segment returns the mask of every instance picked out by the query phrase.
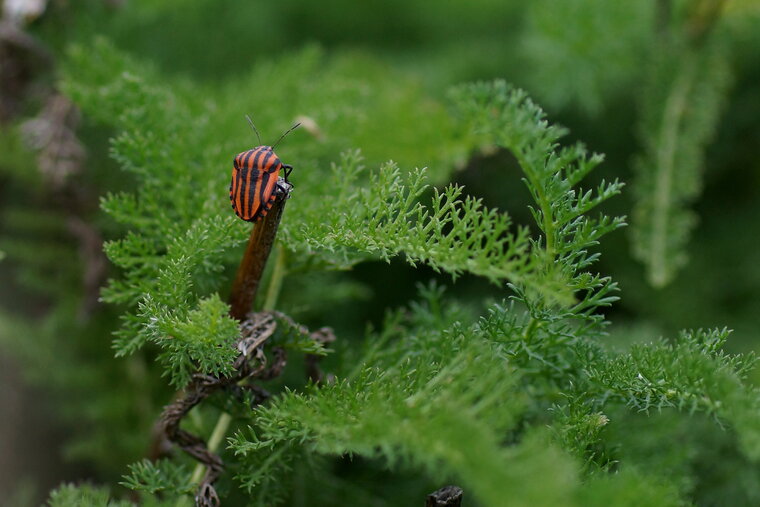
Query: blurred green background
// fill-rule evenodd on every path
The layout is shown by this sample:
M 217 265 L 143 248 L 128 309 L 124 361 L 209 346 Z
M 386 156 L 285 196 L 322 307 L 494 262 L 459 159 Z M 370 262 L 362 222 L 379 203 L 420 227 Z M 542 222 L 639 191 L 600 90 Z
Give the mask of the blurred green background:
M 212 96 L 217 87 L 234 86 L 238 76 L 254 67 L 285 58 L 311 46 L 329 58 L 348 56 L 371 60 L 399 78 L 398 87 L 415 87 L 426 100 L 443 103 L 449 86 L 468 81 L 503 78 L 526 90 L 557 121 L 570 129 L 569 140 L 579 139 L 607 158 L 593 178 L 634 180 L 633 159 L 642 152 L 641 105 L 664 18 L 676 33 L 698 20 L 699 2 L 674 1 L 610 2 L 591 0 L 517 2 L 500 0 L 351 2 L 347 0 L 316 2 L 285 0 L 279 2 L 83 0 L 77 2 L 49 1 L 44 12 L 13 22 L 6 5 L 0 54 L 3 108 L 0 125 L 0 327 L 0 489 L 20 505 L 38 503 L 62 480 L 116 481 L 127 464 L 144 456 L 149 438 L 139 432 L 123 432 L 118 428 L 149 427 L 156 413 L 131 405 L 133 397 L 119 398 L 123 375 L 140 378 L 140 363 L 113 359 L 110 342 L 119 312 L 97 302 L 97 288 L 113 271 L 99 253 L 100 242 L 121 232 L 98 208 L 99 195 L 130 187 L 133 183 L 108 156 L 108 137 L 113 134 L 86 117 L 71 125 L 82 152 L 71 147 L 51 166 L 40 159 L 29 135 L 33 120 L 46 111 L 65 115 L 46 99 L 57 80 L 56 66 L 72 43 L 87 46 L 100 35 L 174 83 L 193 82 Z M 688 204 L 699 218 L 686 249 L 689 261 L 664 288 L 649 285 L 644 266 L 633 257 L 630 230 L 615 233 L 602 244 L 599 270 L 620 282 L 622 300 L 609 310 L 611 346 L 624 347 L 634 340 L 676 335 L 678 329 L 725 326 L 735 330 L 727 347 L 734 352 L 760 349 L 757 321 L 760 311 L 760 157 L 760 5 L 749 0 L 724 3 L 708 36 L 721 46 L 730 77 L 714 130 L 703 154 L 700 197 Z M 466 276 L 455 282 L 426 268 L 413 269 L 401 261 L 364 264 L 342 277 L 355 296 L 322 318 L 341 331 L 361 331 L 367 323 L 378 323 L 386 309 L 414 298 L 416 282 L 437 278 L 466 304 L 479 305 L 485 297 L 503 298 L 504 290 Z M 475 153 L 452 171 L 442 171 L 491 206 L 510 212 L 518 223 L 528 223 L 527 192 L 508 153 Z M 437 163 L 411 146 L 390 145 L 388 132 L 376 131 L 358 145 L 371 160 L 393 159 L 420 166 Z M 607 205 L 609 213 L 630 215 L 636 198 L 630 188 Z M 269 119 L 276 111 L 240 111 L 240 130 L 247 130 L 243 114 Z M 287 88 L 289 76 L 274 75 L 263 86 Z M 116 446 L 101 432 L 87 434 L 92 425 L 112 427 Z M 75 168 L 59 178 L 61 160 Z M 707 503 L 714 493 L 704 484 L 703 500 Z M 257 125 L 271 138 L 272 125 Z M 95 399 L 109 399 L 109 403 L 88 403 Z M 240 90 L 255 97 L 257 90 Z

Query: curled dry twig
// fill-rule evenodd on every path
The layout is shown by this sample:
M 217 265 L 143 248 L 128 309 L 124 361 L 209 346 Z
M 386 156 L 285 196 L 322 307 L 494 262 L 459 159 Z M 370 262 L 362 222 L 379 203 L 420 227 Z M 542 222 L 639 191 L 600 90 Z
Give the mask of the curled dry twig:
M 185 390 L 184 396 L 167 406 L 162 413 L 161 422 L 165 434 L 169 440 L 177 445 L 194 458 L 206 466 L 206 472 L 200 484 L 196 498 L 196 506 L 219 506 L 219 500 L 213 484 L 223 471 L 224 466 L 220 457 L 209 450 L 204 440 L 180 428 L 180 423 L 190 410 L 218 390 L 229 389 L 241 399 L 244 392 L 250 392 L 253 405 L 261 404 L 269 398 L 269 393 L 254 384 L 239 385 L 243 381 L 269 380 L 280 375 L 285 367 L 287 359 L 285 350 L 281 347 L 273 347 L 269 359 L 264 351 L 265 344 L 273 335 L 277 328 L 276 317 L 284 320 L 320 343 L 329 343 L 336 339 L 330 328 L 322 328 L 313 332 L 296 323 L 289 317 L 279 312 L 250 313 L 241 324 L 241 336 L 236 345 L 239 355 L 233 363 L 235 372 L 229 376 L 215 377 L 210 375 L 196 374 Z

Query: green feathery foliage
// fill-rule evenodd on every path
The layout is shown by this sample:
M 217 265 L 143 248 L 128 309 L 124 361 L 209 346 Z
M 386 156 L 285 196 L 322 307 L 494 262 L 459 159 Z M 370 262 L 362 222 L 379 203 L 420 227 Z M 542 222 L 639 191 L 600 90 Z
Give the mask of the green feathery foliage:
M 642 113 L 638 130 L 644 145 L 643 152 L 635 161 L 636 177 L 634 188 L 636 203 L 633 212 L 633 251 L 635 256 L 645 264 L 649 281 L 654 287 L 664 287 L 686 263 L 688 241 L 697 219 L 690 207 L 701 191 L 705 147 L 716 129 L 720 111 L 727 89 L 729 75 L 726 51 L 715 41 L 696 47 L 685 47 L 685 42 L 673 42 L 674 47 L 659 47 L 652 56 L 649 74 L 642 95 Z
M 494 305 L 480 321 L 468 324 L 468 314 L 442 303 L 438 290 L 423 290 L 424 303 L 404 312 L 389 314 L 380 334 L 369 336 L 367 350 L 357 358 L 358 366 L 338 374 L 338 382 L 304 393 L 286 392 L 271 405 L 257 410 L 248 430 L 240 430 L 230 441 L 230 449 L 243 465 L 237 478 L 261 504 L 271 495 L 285 497 L 295 461 L 316 459 L 310 455 L 355 455 L 382 460 L 388 467 L 415 466 L 433 477 L 454 477 L 486 505 L 604 504 L 611 502 L 636 505 L 645 490 L 650 503 L 679 505 L 678 492 L 673 486 L 627 467 L 621 475 L 603 476 L 581 485 L 579 464 L 534 433 L 520 429 L 518 421 L 543 421 L 552 425 L 557 442 L 583 462 L 587 471 L 607 471 L 615 461 L 614 443 L 605 442 L 605 428 L 611 421 L 605 413 L 624 406 L 634 410 L 677 408 L 689 412 L 703 410 L 735 425 L 750 457 L 756 453 L 757 429 L 749 417 L 758 403 L 757 392 L 747 389 L 742 381 L 754 359 L 721 353 L 727 332 L 684 334 L 675 345 L 647 345 L 617 356 L 604 351 L 596 341 L 604 323 L 596 310 L 612 301 L 610 280 L 584 271 L 596 257 L 587 251 L 603 234 L 620 226 L 623 221 L 606 217 L 588 218 L 585 213 L 618 190 L 618 184 L 601 184 L 596 195 L 572 189 L 599 159 L 587 157 L 582 147 L 557 148 L 558 129 L 543 122 L 543 113 L 519 91 L 498 82 L 457 89 L 454 95 L 479 130 L 511 148 L 526 174 L 525 180 L 537 204 L 534 216 L 542 231 L 552 233 L 553 257 L 569 276 L 570 288 L 583 287 L 583 299 L 570 307 L 557 307 L 517 290 L 517 299 L 528 308 L 522 313 L 514 303 Z M 525 479 L 540 469 L 559 479 L 549 487 Z M 532 254 L 544 260 L 550 251 L 541 240 L 532 240 Z M 726 403 L 718 414 L 715 399 Z M 551 205 L 542 208 L 542 195 Z M 545 410 L 553 405 L 552 417 Z
M 438 271 L 445 271 L 455 277 L 462 272 L 469 272 L 496 282 L 507 279 L 517 281 L 531 277 L 537 266 L 530 263 L 526 253 L 529 247 L 528 230 L 523 227 L 512 233 L 512 223 L 506 214 L 484 207 L 479 199 L 463 197 L 463 188 L 451 185 L 440 191 L 436 189 L 429 205 L 418 202 L 428 187 L 426 171 L 418 169 L 405 174 L 391 161 L 370 174 L 367 187 L 358 184 L 366 170 L 357 151 L 343 154 L 339 164 L 333 164 L 326 188 L 334 188 L 327 198 L 293 200 L 293 214 L 303 219 L 283 226 L 282 240 L 290 249 L 308 254 L 318 254 L 330 265 L 346 268 L 362 260 L 377 258 L 387 259 L 402 252 L 410 263 L 426 263 Z
M 207 116 L 193 117 L 193 112 L 210 106 L 190 100 L 191 90 L 179 95 L 151 82 L 149 73 L 101 41 L 85 51 L 82 47 L 73 51 L 64 88 L 87 111 L 122 130 L 112 142 L 112 155 L 140 183 L 136 193 L 111 194 L 104 199 L 103 209 L 130 229 L 124 238 L 107 243 L 107 256 L 123 270 L 123 277 L 111 281 L 103 293 L 103 300 L 137 308 L 125 316 L 115 344 L 118 355 L 129 354 L 151 341 L 164 349 L 160 357 L 173 386 L 182 386 L 196 367 L 208 373 L 225 373 L 233 349 L 225 347 L 235 336 L 235 323 L 226 316 L 226 306 L 213 294 L 228 251 L 243 240 L 246 227 L 229 213 L 222 193 L 213 190 L 226 187 L 227 174 L 219 150 L 198 150 L 209 131 Z M 566 195 L 561 208 L 550 210 L 550 200 L 564 189 L 552 184 L 539 189 L 541 226 L 549 239 L 548 256 L 539 253 L 540 243 L 528 254 L 527 228 L 512 233 L 508 216 L 486 208 L 475 198 L 461 199 L 462 189 L 454 186 L 435 193 L 430 207 L 416 202 L 427 185 L 422 170 L 405 177 L 392 164 L 362 178 L 357 155 L 347 155 L 327 179 L 314 166 L 300 170 L 310 191 L 295 198 L 282 231 L 283 246 L 294 252 L 318 253 L 328 264 L 343 268 L 366 258 L 386 258 L 403 252 L 411 263 L 424 262 L 455 275 L 467 271 L 495 281 L 508 279 L 553 301 L 570 301 L 569 290 L 564 292 L 548 259 L 555 255 L 567 264 L 585 256 L 583 247 L 594 243 L 600 234 L 619 225 L 618 221 L 590 223 L 579 229 L 577 216 L 617 192 L 617 184 L 601 187 L 599 197 Z M 549 170 L 568 169 L 569 189 L 599 161 L 586 158 L 580 146 L 562 152 Z M 542 175 L 537 166 L 560 132 L 551 128 L 542 146 L 525 154 L 526 174 L 535 184 Z M 559 249 L 562 234 L 575 235 L 579 248 L 574 251 Z M 322 146 L 311 141 L 299 152 L 316 158 Z M 522 123 L 541 120 L 539 110 L 530 110 Z M 121 100 L 134 105 L 123 111 L 114 106 Z M 578 278 L 572 290 L 590 288 Z M 522 134 L 514 142 L 529 143 L 529 138 Z M 448 140 L 446 133 L 438 141 L 442 147 Z M 263 75 L 280 71 L 266 67 Z M 304 255 L 293 255 L 295 266 Z
M 122 485 L 136 491 L 146 492 L 152 495 L 158 493 L 165 496 L 176 497 L 193 493 L 194 486 L 188 481 L 189 473 L 187 467 L 168 460 L 161 460 L 154 462 L 144 460 L 139 462 L 129 465 L 129 474 L 125 476 Z
M 549 124 L 543 111 L 527 97 L 527 93 L 512 88 L 502 81 L 464 86 L 453 91 L 452 96 L 474 128 L 486 141 L 508 149 L 516 158 L 524 175 L 523 179 L 535 204 L 529 208 L 543 236 L 532 240 L 531 256 L 535 259 L 543 262 L 544 269 L 556 279 L 558 275 L 566 285 L 559 288 L 560 294 L 585 292 L 584 300 L 576 303 L 569 313 L 577 315 L 589 315 L 596 306 L 608 304 L 613 301 L 606 295 L 616 287 L 610 280 L 584 271 L 598 258 L 598 254 L 591 254 L 588 249 L 598 244 L 599 238 L 623 225 L 624 217 L 610 217 L 603 215 L 593 219 L 586 215 L 598 205 L 619 193 L 623 185 L 616 180 L 608 184 L 603 179 L 596 189 L 584 189 L 578 185 L 604 158 L 598 154 L 589 155 L 582 143 L 560 148 L 558 142 L 567 132 L 564 128 Z M 519 290 L 532 289 L 517 282 Z
M 238 434 L 230 443 L 236 454 L 252 461 L 239 478 L 252 491 L 263 484 L 267 494 L 283 480 L 265 472 L 269 468 L 288 471 L 287 460 L 293 460 L 294 443 L 307 443 L 312 451 L 339 455 L 345 453 L 384 458 L 391 465 L 399 461 L 414 464 L 433 474 L 452 474 L 462 479 L 486 505 L 505 504 L 504 485 L 526 504 L 555 502 L 572 490 L 574 467 L 551 450 L 540 453 L 535 445 L 523 454 L 522 448 L 501 448 L 499 435 L 509 433 L 522 409 L 512 363 L 527 370 L 550 363 L 548 356 L 564 348 L 571 328 L 547 325 L 571 316 L 585 317 L 595 324 L 594 309 L 613 300 L 607 293 L 615 287 L 608 280 L 583 272 L 596 258 L 587 251 L 602 235 L 622 225 L 622 219 L 589 219 L 584 214 L 619 191 L 619 184 L 601 184 L 595 193 L 573 189 L 602 159 L 588 156 L 581 145 L 559 150 L 555 144 L 564 130 L 547 125 L 542 111 L 521 92 L 501 82 L 459 88 L 451 95 L 466 116 L 488 140 L 512 150 L 526 175 L 525 181 L 537 204 L 533 214 L 546 239 L 530 239 L 529 258 L 548 273 L 555 265 L 568 277 L 567 286 L 555 288 L 555 292 L 585 290 L 584 299 L 561 311 L 541 298 L 525 298 L 536 317 L 521 317 L 519 326 L 513 308 L 496 307 L 492 320 L 468 328 L 455 318 L 449 328 L 440 326 L 443 315 L 458 315 L 450 310 L 431 315 L 428 310 L 412 317 L 425 324 L 403 328 L 398 320 L 386 323 L 386 328 L 399 329 L 396 343 L 391 343 L 395 333 L 386 334 L 360 359 L 362 366 L 344 380 L 306 395 L 291 393 L 257 413 L 257 430 Z M 531 465 L 511 466 L 517 454 L 534 457 L 536 468 L 557 465 L 556 475 L 567 477 L 567 488 L 535 488 L 520 475 Z M 544 358 L 531 351 L 528 341 L 542 342 L 549 351 Z M 426 308 L 441 308 L 436 294 L 428 291 Z M 549 329 L 555 340 L 538 340 L 538 329 Z M 527 351 L 525 364 L 513 359 Z M 482 249 L 490 243 L 476 240 L 473 244 Z M 274 455 L 286 462 L 273 467 Z M 536 325 L 543 314 L 546 325 Z M 493 337 L 506 335 L 509 339 L 501 341 Z
M 70 484 L 65 484 L 56 489 L 51 492 L 48 504 L 51 507 L 93 507 L 97 506 L 120 507 L 127 507 L 133 504 L 131 502 L 112 500 L 109 492 L 106 488 L 102 488 L 84 485 L 82 486 L 77 486 Z M 150 505 L 159 505 L 151 501 Z
M 422 301 L 389 315 L 381 329 L 369 334 L 363 351 L 340 350 L 335 382 L 280 393 L 271 403 L 251 411 L 235 409 L 235 432 L 222 456 L 235 469 L 234 481 L 226 477 L 223 488 L 241 488 L 256 505 L 286 501 L 304 464 L 339 493 L 348 491 L 326 470 L 315 472 L 337 456 L 359 457 L 382 468 L 411 470 L 433 482 L 454 479 L 484 505 L 575 505 L 634 504 L 643 497 L 667 505 L 678 505 L 680 489 L 631 465 L 614 475 L 618 450 L 607 434 L 611 413 L 674 409 L 705 413 L 734 428 L 749 459 L 758 457 L 757 394 L 744 381 L 753 359 L 721 353 L 727 332 L 685 334 L 674 344 L 639 345 L 624 353 L 607 352 L 598 342 L 606 324 L 599 310 L 615 301 L 616 283 L 590 269 L 600 254 L 593 251 L 602 237 L 624 225 L 624 218 L 591 213 L 623 188 L 617 180 L 583 188 L 583 181 L 603 160 L 580 144 L 560 145 L 566 130 L 547 121 L 545 113 L 522 92 L 501 81 L 456 87 L 449 95 L 457 114 L 450 117 L 443 106 L 424 101 L 414 115 L 437 111 L 445 128 L 439 137 L 422 137 L 416 141 L 436 153 L 433 183 L 448 173 L 467 149 L 494 145 L 510 152 L 518 162 L 531 199 L 536 231 L 514 224 L 506 214 L 490 209 L 455 185 L 429 191 L 427 170 L 402 171 L 400 163 L 388 162 L 371 171 L 364 167 L 378 158 L 345 147 L 366 142 L 363 129 L 378 126 L 358 121 L 354 132 L 340 119 L 319 112 L 319 105 L 332 93 L 364 101 L 368 97 L 343 79 L 356 64 L 372 69 L 372 63 L 337 59 L 320 76 L 320 93 L 307 83 L 269 94 L 268 101 L 294 97 L 292 115 L 313 110 L 319 130 L 294 135 L 280 151 L 305 162 L 294 175 L 297 184 L 278 238 L 293 279 L 403 254 L 411 265 L 423 263 L 454 277 L 466 272 L 511 287 L 513 300 L 492 305 L 480 318 L 445 300 L 436 286 L 422 289 Z M 240 90 L 273 74 L 307 75 L 323 57 L 310 49 L 281 64 L 264 65 L 211 100 L 198 100 L 199 87 L 180 82 L 170 89 L 148 70 L 101 41 L 86 53 L 81 47 L 70 54 L 65 89 L 89 114 L 118 128 L 111 154 L 135 178 L 137 191 L 107 195 L 102 207 L 127 230 L 122 238 L 108 243 L 105 252 L 122 271 L 102 294 L 105 300 L 128 308 L 114 346 L 119 356 L 133 353 L 151 342 L 157 349 L 162 371 L 176 388 L 184 385 L 195 370 L 219 376 L 229 372 L 238 330 L 220 296 L 222 276 L 249 228 L 231 215 L 225 197 L 230 156 L 248 145 L 239 132 L 212 149 L 201 149 L 207 137 L 230 131 L 241 108 Z M 194 489 L 182 461 L 133 464 L 123 484 L 142 493 L 146 501 L 177 499 Z M 308 354 L 327 353 L 286 325 L 273 342 Z M 551 487 L 529 478 L 548 474 L 555 478 Z M 92 50 L 108 65 L 90 65 Z M 390 97 L 376 96 L 376 108 L 386 107 Z M 385 116 L 383 128 L 392 128 L 397 119 Z M 192 424 L 200 431 L 209 423 L 199 419 Z M 454 130 L 463 134 L 448 149 Z M 262 113 L 256 121 L 278 123 Z M 117 110 L 117 97 L 131 107 Z
M 756 158 L 757 8 L 745 2 L 690 0 L 619 3 L 590 0 L 515 2 L 488 0 L 431 10 L 427 3 L 396 0 L 371 6 L 347 0 L 313 5 L 291 2 L 225 5 L 207 0 L 178 8 L 177 0 L 123 3 L 118 9 L 95 0 L 49 4 L 44 16 L 26 27 L 55 53 L 56 75 L 39 75 L 0 134 L 0 284 L 9 288 L 1 294 L 0 345 L 24 378 L 45 390 L 31 401 L 67 438 L 40 444 L 22 411 L 10 410 L 19 438 L 52 448 L 109 487 L 63 484 L 49 495 L 50 506 L 190 505 L 202 468 L 178 447 L 166 454 L 155 421 L 196 371 L 219 377 L 230 372 L 239 330 L 224 300 L 251 227 L 232 215 L 227 197 L 232 157 L 258 142 L 243 118 L 250 114 L 267 145 L 299 120 L 303 125 L 276 147 L 283 162 L 294 165 L 292 191 L 260 293 L 278 313 L 277 331 L 264 345 L 288 350 L 287 365 L 276 380 L 254 381 L 264 402 L 237 386 L 217 391 L 186 414 L 179 427 L 206 440 L 225 465 L 214 485 L 224 505 L 414 505 L 445 483 L 463 486 L 467 505 L 760 505 L 760 401 L 754 355 L 727 353 L 751 347 L 759 264 L 746 231 L 757 220 L 753 185 L 736 186 Z M 47 182 L 37 148 L 24 147 L 27 126 L 51 80 L 83 113 L 69 127 L 88 156 L 63 188 Z M 618 199 L 627 162 L 635 151 L 632 251 L 646 265 L 649 286 L 612 237 L 601 268 L 595 269 L 601 239 L 624 225 L 627 201 Z M 670 282 L 685 263 L 706 154 L 722 168 L 703 203 L 705 222 L 688 273 L 665 291 L 652 291 Z M 98 306 L 95 281 L 87 285 L 87 246 L 72 230 L 72 217 L 89 226 L 114 266 Z M 549 116 L 522 91 L 498 80 L 448 88 L 455 82 L 507 75 L 548 106 Z M 547 119 L 555 113 L 592 147 L 608 152 L 609 165 Z M 22 505 L 34 494 L 34 481 L 17 481 L 6 502 Z M 337 340 L 328 346 L 316 342 L 296 321 L 313 328 L 332 326 Z M 716 130 L 729 74 L 737 76 L 724 124 Z M 607 309 L 617 298 L 617 284 L 600 272 L 612 272 L 630 294 L 620 309 Z M 676 332 L 683 326 L 711 326 L 716 322 L 737 328 L 729 344 L 727 329 Z M 321 383 L 304 379 L 303 358 L 310 378 L 320 355 Z M 436 279 L 411 297 L 413 283 L 432 275 Z M 640 149 L 630 138 L 631 125 L 637 127 Z M 100 193 L 102 216 L 91 198 Z
M 381 333 L 369 336 L 360 365 L 342 376 L 344 380 L 304 393 L 287 392 L 271 405 L 256 411 L 254 427 L 240 431 L 229 441 L 230 448 L 242 465 L 237 478 L 262 505 L 275 495 L 286 497 L 293 462 L 312 453 L 380 458 L 391 468 L 414 466 L 425 470 L 432 478 L 452 476 L 485 505 L 576 505 L 605 504 L 623 491 L 632 498 L 622 504 L 635 504 L 631 490 L 638 491 L 653 486 L 649 477 L 635 475 L 600 479 L 581 486 L 575 461 L 563 453 L 542 434 L 531 432 L 524 434 L 517 426 L 537 397 L 535 369 L 512 362 L 509 348 L 483 331 L 484 324 L 465 325 L 467 313 L 441 300 L 442 292 L 432 287 L 422 291 L 423 300 L 406 311 L 389 313 Z M 609 422 L 603 415 L 584 412 L 587 427 L 595 427 L 594 444 L 599 444 L 599 430 Z M 673 490 L 662 484 L 649 498 L 661 498 L 664 504 L 678 504 Z M 557 479 L 550 485 L 528 479 L 543 472 Z M 577 378 L 582 373 L 577 362 L 569 373 Z M 511 335 L 514 342 L 527 341 L 520 333 Z M 568 433 L 573 432 L 576 444 L 580 429 L 564 429 Z M 546 398 L 558 395 L 557 388 Z M 525 333 L 527 325 L 516 331 Z
M 618 399 L 632 409 L 641 411 L 660 410 L 671 407 L 690 413 L 703 412 L 735 427 L 747 457 L 754 460 L 760 459 L 760 423 L 756 416 L 760 407 L 760 391 L 745 385 L 747 375 L 757 361 L 754 354 L 742 355 L 728 355 L 722 349 L 729 334 L 727 329 L 707 331 L 682 332 L 675 344 L 661 343 L 635 346 L 626 354 L 607 358 L 604 362 L 597 361 L 587 366 L 588 380 L 596 389 L 588 389 L 587 393 L 597 392 L 597 403 Z
M 101 40 L 91 48 L 73 50 L 64 83 L 68 93 L 96 118 L 117 127 L 121 132 L 112 142 L 112 154 L 123 168 L 134 175 L 139 185 L 136 193 L 109 194 L 103 202 L 103 208 L 115 219 L 129 228 L 126 237 L 107 243 L 106 251 L 110 259 L 123 270 L 123 277 L 111 280 L 103 295 L 104 301 L 136 307 L 136 311 L 127 314 L 115 344 L 118 355 L 130 354 L 148 342 L 158 343 L 165 350 L 160 356 L 173 385 L 182 386 L 197 367 L 209 373 L 225 373 L 233 349 L 222 346 L 236 336 L 236 324 L 226 316 L 227 308 L 212 291 L 218 290 L 218 277 L 228 251 L 243 242 L 247 227 L 230 214 L 222 191 L 228 184 L 230 158 L 250 142 L 240 142 L 236 151 L 228 141 L 228 149 L 198 150 L 210 133 L 219 129 L 197 110 L 202 107 L 209 116 L 214 108 L 192 99 L 196 91 L 183 89 L 182 84 L 172 91 L 151 82 L 151 72 L 122 55 Z M 307 76 L 321 56 L 308 50 L 304 55 L 273 68 L 265 66 L 248 79 L 254 84 L 273 73 L 300 72 Z M 311 83 L 305 83 L 302 90 L 290 90 L 290 96 L 300 97 L 302 102 L 323 103 L 324 96 L 315 97 Z M 355 91 L 363 101 L 370 99 L 356 84 L 354 90 L 340 80 L 348 62 L 338 62 L 335 81 L 342 83 L 335 92 Z M 309 201 L 331 201 L 329 187 L 324 181 L 319 192 L 309 193 L 302 198 L 309 210 Z M 329 147 L 312 140 L 301 152 L 306 157 L 316 157 Z M 304 168 L 301 174 L 313 181 L 320 180 L 313 168 Z M 339 207 L 347 207 L 352 195 L 331 200 Z M 377 181 L 371 188 L 373 194 L 384 191 L 385 181 Z M 430 101 L 421 101 L 421 111 L 411 114 L 429 114 Z M 451 152 L 443 147 L 447 138 L 445 131 L 437 141 L 442 153 Z M 228 123 L 240 108 L 229 106 L 231 115 L 223 118 Z M 124 101 L 132 105 L 125 111 L 118 104 Z M 376 206 L 385 205 L 381 198 L 374 201 Z M 371 246 L 367 246 L 368 252 L 377 254 Z M 99 57 L 92 59 L 93 50 Z

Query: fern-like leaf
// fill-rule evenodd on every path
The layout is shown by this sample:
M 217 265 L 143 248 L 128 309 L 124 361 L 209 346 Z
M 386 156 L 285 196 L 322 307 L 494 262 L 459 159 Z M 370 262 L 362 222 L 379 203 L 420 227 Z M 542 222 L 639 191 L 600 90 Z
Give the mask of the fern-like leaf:
M 717 126 L 721 104 L 727 88 L 728 74 L 726 53 L 716 44 L 700 49 L 673 49 L 661 51 L 654 55 L 649 81 L 644 89 L 640 136 L 644 142 L 643 152 L 635 162 L 636 180 L 634 187 L 636 202 L 633 214 L 633 253 L 646 265 L 648 281 L 655 287 L 662 287 L 669 283 L 687 260 L 687 247 L 690 234 L 696 223 L 696 217 L 690 206 L 701 192 L 704 150 Z

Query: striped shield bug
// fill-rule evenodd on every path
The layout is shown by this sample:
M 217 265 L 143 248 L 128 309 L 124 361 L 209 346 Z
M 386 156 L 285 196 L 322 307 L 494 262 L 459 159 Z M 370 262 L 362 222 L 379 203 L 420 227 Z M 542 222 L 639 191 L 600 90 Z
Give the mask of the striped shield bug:
M 259 134 L 250 117 L 245 116 L 256 134 L 260 145 L 252 149 L 240 153 L 234 158 L 230 188 L 230 199 L 233 209 L 238 217 L 249 222 L 255 222 L 264 217 L 271 208 L 276 198 L 276 188 L 280 172 L 284 168 L 284 176 L 286 184 L 293 167 L 283 163 L 273 150 L 285 136 L 301 124 L 298 123 L 285 132 L 273 146 L 262 145 Z

